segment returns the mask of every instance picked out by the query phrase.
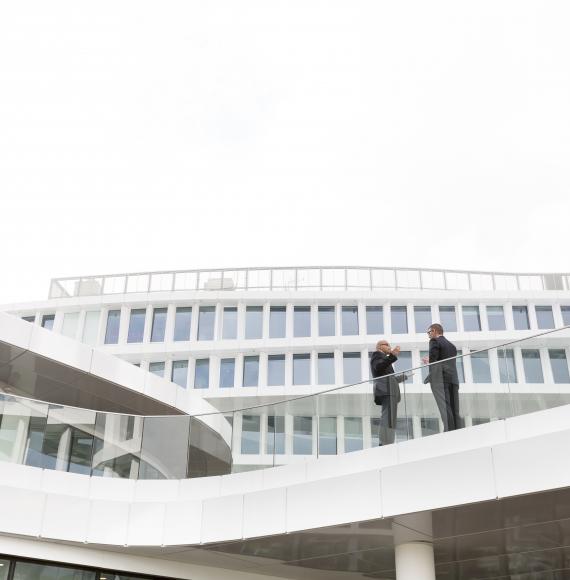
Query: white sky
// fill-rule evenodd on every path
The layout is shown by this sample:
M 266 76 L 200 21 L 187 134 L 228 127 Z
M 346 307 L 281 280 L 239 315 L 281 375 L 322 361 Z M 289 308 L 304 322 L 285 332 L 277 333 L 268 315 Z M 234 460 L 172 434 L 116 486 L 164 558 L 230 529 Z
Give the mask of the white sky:
M 567 258 L 570 197 L 570 3 L 550 1 L 333 0 L 71 1 L 21 1 L 0 3 L 0 171 L 2 268 L 0 303 L 46 298 L 50 277 L 146 270 L 283 265 L 389 265 L 532 271 L 570 271 Z

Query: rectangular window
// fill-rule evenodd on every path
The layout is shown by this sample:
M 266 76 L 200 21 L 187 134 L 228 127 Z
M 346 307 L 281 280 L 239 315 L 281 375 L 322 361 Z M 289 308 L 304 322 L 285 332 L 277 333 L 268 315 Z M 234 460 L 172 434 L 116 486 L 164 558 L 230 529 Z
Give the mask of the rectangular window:
M 79 317 L 79 312 L 69 312 L 64 314 L 62 328 L 62 335 L 67 336 L 65 337 L 75 338 L 78 325 Z
M 503 306 L 487 306 L 487 315 L 489 330 L 493 331 L 497 331 L 506 330 L 506 326 Z
M 209 388 L 209 358 L 203 359 L 197 359 L 195 363 L 195 367 L 194 386 L 195 389 L 205 389 Z
M 525 375 L 525 379 L 527 383 L 542 383 L 544 382 L 539 349 L 522 349 L 523 364 Z
M 318 314 L 319 336 L 334 336 L 336 331 L 335 326 L 335 306 L 320 306 L 318 309 Z
M 564 327 L 570 325 L 570 306 L 561 306 L 561 311 L 563 323 Z
M 187 384 L 188 366 L 188 360 L 179 360 L 177 361 L 173 361 L 172 366 L 171 377 L 171 381 L 176 384 L 186 389 Z
M 430 366 L 422 364 L 421 371 L 421 375 L 422 383 L 426 379 L 429 373 Z M 423 357 L 429 356 L 429 351 L 425 350 L 421 350 L 420 353 L 420 359 L 423 359 Z
M 347 336 L 359 335 L 358 306 L 343 306 L 341 314 L 342 314 L 342 335 Z
M 30 323 L 34 323 L 35 321 L 35 315 L 30 315 L 32 316 L 23 316 L 22 319 L 23 320 Z
M 259 356 L 244 356 L 243 379 L 243 383 L 242 383 L 244 387 L 254 387 L 258 386 L 259 376 Z
M 363 449 L 363 434 L 362 417 L 344 417 L 344 424 L 345 431 L 344 442 L 344 451 L 347 452 L 357 451 Z
M 151 342 L 163 342 L 165 338 L 165 334 L 167 314 L 167 308 L 154 308 L 153 312 L 153 316 L 151 334 Z
M 293 385 L 311 385 L 310 358 L 310 354 L 293 354 Z
M 146 313 L 146 309 L 131 309 L 129 322 L 127 342 L 130 343 L 139 343 L 143 341 L 144 333 L 145 321 Z
M 245 339 L 259 339 L 262 337 L 263 321 L 263 307 L 259 306 L 248 306 L 246 309 L 245 334 Z
M 242 415 L 242 422 L 241 452 L 241 454 L 260 454 L 260 416 L 256 415 Z
M 214 336 L 215 312 L 215 307 L 212 306 L 208 307 L 199 307 L 198 334 L 198 340 L 213 340 Z
M 150 362 L 149 365 L 149 372 L 156 375 L 160 377 L 164 377 L 165 367 L 165 362 L 161 361 L 163 362 Z
M 266 448 L 268 454 L 285 454 L 285 416 L 267 416 L 267 437 Z
M 384 333 L 383 312 L 383 306 L 366 306 L 366 313 L 367 335 L 378 335 Z
M 109 310 L 107 316 L 106 330 L 104 344 L 118 344 L 120 321 L 120 310 Z
M 48 330 L 53 330 L 53 326 L 55 318 L 55 314 L 47 314 L 42 316 L 42 320 L 41 325 L 42 327 L 47 329 Z
M 99 578 L 100 574 L 93 571 L 76 567 L 72 568 L 67 566 L 59 566 L 55 564 L 38 563 L 18 561 L 15 565 L 13 580 L 46 580 L 51 579 L 56 580 L 95 580 Z M 0 578 L 4 572 L 2 568 L 0 568 Z M 6 579 L 8 576 L 8 566 L 6 566 Z M 114 580 L 119 577 L 113 574 Z
M 319 455 L 337 455 L 337 417 L 321 417 L 319 420 L 319 445 L 318 449 Z
M 268 386 L 281 386 L 285 384 L 285 355 L 268 355 Z
M 457 319 L 455 306 L 439 306 L 440 320 L 445 332 L 457 332 Z
M 407 306 L 391 306 L 391 318 L 392 334 L 408 334 Z
M 497 354 L 498 356 L 499 368 L 500 382 L 508 384 L 518 382 L 514 355 L 514 351 L 511 349 L 499 349 Z
M 537 324 L 539 329 L 552 329 L 555 327 L 553 313 L 551 306 L 536 306 L 535 309 L 537 320 Z
M 235 372 L 235 358 L 223 358 L 220 362 L 220 388 L 234 388 Z
M 464 329 L 466 332 L 477 331 L 481 331 L 481 324 L 479 310 L 479 306 L 462 306 L 463 315 Z
M 192 312 L 192 307 L 178 307 L 175 314 L 174 341 L 189 341 L 190 337 Z
M 269 333 L 269 338 L 284 338 L 286 335 L 286 306 L 270 306 Z
M 412 351 L 401 351 L 398 356 L 398 360 L 394 363 L 393 367 L 396 372 L 401 373 L 408 370 L 412 367 Z
M 294 428 L 293 439 L 293 453 L 296 455 L 312 455 L 312 429 L 313 417 L 295 416 L 293 424 Z
M 491 376 L 488 352 L 474 352 L 471 356 L 472 371 L 474 383 L 491 383 Z
M 459 382 L 461 384 L 465 383 L 464 363 L 464 359 L 462 356 L 462 350 L 458 350 L 457 352 L 457 356 L 461 358 L 456 358 L 456 366 L 458 374 Z
M 222 338 L 225 339 L 237 339 L 237 307 L 224 307 L 223 311 Z
M 345 352 L 343 355 L 343 378 L 344 384 L 352 384 L 360 382 L 362 380 L 361 371 L 361 358 L 359 352 Z
M 432 324 L 432 320 L 431 307 L 429 306 L 414 306 L 415 329 L 416 333 L 423 334 L 427 332 L 428 327 Z
M 517 330 L 526 330 L 530 329 L 530 326 L 527 306 L 520 305 L 515 307 L 513 304 L 512 308 L 514 323 L 514 328 Z
M 98 337 L 98 329 L 99 325 L 100 311 L 87 311 L 85 317 L 85 318 L 82 336 L 82 341 L 86 344 L 91 345 L 95 345 L 97 341 Z M 117 322 L 117 341 L 118 339 L 118 320 Z
M 563 383 L 570 383 L 570 377 L 566 353 L 564 349 L 549 349 L 549 353 L 550 361 L 554 382 L 558 384 Z
M 335 368 L 334 353 L 318 353 L 317 366 L 318 384 L 323 385 L 335 385 Z
M 398 418 L 396 424 L 396 434 L 395 441 L 398 442 L 405 441 L 413 438 L 413 428 L 412 417 L 404 418 Z
M 294 306 L 294 337 L 307 337 L 311 336 L 311 314 L 310 307 L 306 306 Z

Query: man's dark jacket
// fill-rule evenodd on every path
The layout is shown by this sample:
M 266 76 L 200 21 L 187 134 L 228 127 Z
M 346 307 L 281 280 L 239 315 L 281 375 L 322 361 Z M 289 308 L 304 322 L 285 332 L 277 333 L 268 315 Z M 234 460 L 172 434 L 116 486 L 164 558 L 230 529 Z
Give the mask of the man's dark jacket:
M 440 364 L 430 366 L 430 373 L 425 382 L 437 380 L 445 383 L 458 385 L 459 381 L 456 364 L 456 362 L 457 350 L 455 346 L 442 335 L 430 339 L 429 346 L 429 362 L 434 363 L 438 361 L 444 361 Z
M 399 402 L 401 398 L 398 382 L 402 381 L 404 377 L 401 375 L 397 376 L 393 376 L 394 370 L 393 363 L 397 361 L 397 357 L 393 354 L 387 355 L 380 351 L 376 351 L 371 355 L 370 364 L 372 377 L 376 379 L 374 382 L 374 400 L 376 404 L 382 404 L 382 399 L 389 396 L 394 398 L 395 402 Z

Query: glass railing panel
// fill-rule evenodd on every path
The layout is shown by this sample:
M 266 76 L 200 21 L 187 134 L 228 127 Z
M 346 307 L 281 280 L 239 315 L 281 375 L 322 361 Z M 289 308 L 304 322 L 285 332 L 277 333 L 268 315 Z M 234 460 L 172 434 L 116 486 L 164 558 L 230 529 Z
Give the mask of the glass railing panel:
M 443 272 L 435 271 L 421 271 L 421 280 L 422 288 L 427 289 L 445 289 L 445 278 Z
M 517 276 L 511 275 L 504 275 L 494 274 L 494 280 L 495 290 L 518 290 Z
M 322 268 L 322 289 L 345 289 L 346 285 L 346 270 L 344 269 Z
M 233 428 L 234 422 L 233 413 L 201 417 L 192 417 L 190 423 L 190 442 L 188 454 L 188 464 L 187 477 L 203 477 L 228 474 L 231 470 L 232 464 L 232 456 L 231 443 L 233 439 Z
M 294 290 L 296 286 L 296 271 L 293 269 L 273 269 L 272 272 L 272 290 Z
M 103 283 L 103 294 L 114 294 L 125 293 L 127 290 L 127 276 L 109 276 L 104 278 Z
M 420 275 L 419 271 L 415 270 L 397 270 L 396 273 L 397 284 L 398 288 L 410 288 L 417 289 L 421 287 L 420 280 Z
M 492 275 L 488 274 L 470 274 L 471 285 L 471 289 L 477 291 L 493 291 L 493 279 Z
M 51 282 L 49 296 L 51 298 L 62 298 L 71 297 L 76 295 L 79 279 L 75 278 L 76 279 L 66 279 L 52 280 Z
M 150 284 L 150 291 L 169 291 L 173 290 L 174 278 L 173 274 L 168 272 L 169 273 L 156 273 L 151 275 Z
M 320 269 L 297 269 L 297 289 L 302 290 L 319 290 L 321 287 L 321 273 Z
M 272 465 L 272 461 L 267 458 L 263 448 L 263 432 L 265 427 L 267 412 L 267 407 L 262 407 L 236 411 L 234 415 L 233 433 L 234 433 L 232 449 L 233 461 L 232 472 L 240 472 L 258 469 Z
M 103 277 L 88 277 L 86 278 L 82 278 L 78 281 L 76 291 L 76 296 L 82 296 L 99 295 L 103 293 Z
M 222 271 L 207 271 L 203 272 L 199 272 L 198 277 L 198 287 L 200 290 L 215 291 L 223 289 L 223 276 Z
M 347 289 L 371 289 L 371 274 L 370 269 L 366 269 L 348 268 L 346 272 L 347 278 Z
M 519 286 L 520 290 L 542 290 L 544 289 L 542 277 L 538 275 L 518 275 Z
M 394 270 L 390 269 L 372 269 L 371 273 L 372 279 L 372 284 L 373 288 L 396 288 L 396 274 Z
M 451 290 L 469 290 L 469 278 L 468 274 L 460 272 L 445 272 L 446 284 L 446 289 Z
M 251 290 L 269 290 L 271 282 L 271 270 L 249 270 L 247 273 L 247 288 Z
M 148 274 L 133 274 L 127 276 L 127 293 L 134 293 L 147 292 L 149 291 L 150 275 Z
M 246 284 L 247 274 L 245 270 L 239 270 L 235 271 L 223 271 L 223 290 L 242 290 L 246 288 Z
M 196 272 L 176 272 L 174 279 L 174 290 L 196 290 L 197 288 L 198 277 Z
M 264 463 L 275 466 L 285 463 L 286 451 L 286 403 L 280 403 L 272 405 L 267 405 L 262 430 L 264 433 L 264 440 L 263 444 Z

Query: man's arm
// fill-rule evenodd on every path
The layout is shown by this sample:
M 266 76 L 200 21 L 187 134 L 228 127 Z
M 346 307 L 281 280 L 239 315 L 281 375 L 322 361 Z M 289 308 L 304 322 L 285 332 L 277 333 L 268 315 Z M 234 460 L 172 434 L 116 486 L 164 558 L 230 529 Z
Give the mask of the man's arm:
M 398 360 L 396 356 L 391 354 L 384 357 L 375 357 L 376 360 L 374 360 L 372 366 L 372 370 L 373 378 L 381 377 L 385 375 L 389 366 Z
M 429 344 L 429 363 L 437 362 L 437 361 L 441 360 L 441 348 L 439 343 L 436 338 L 431 338 Z

